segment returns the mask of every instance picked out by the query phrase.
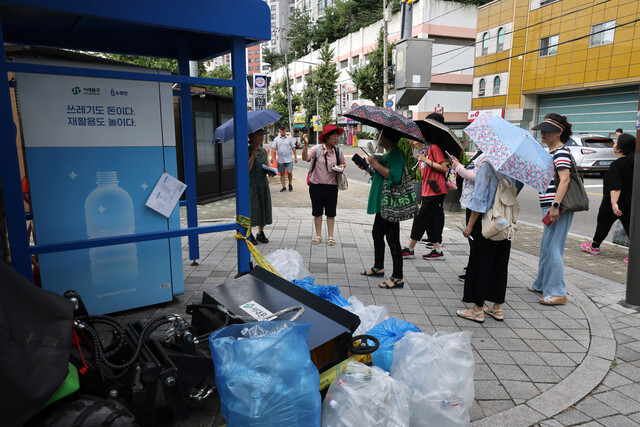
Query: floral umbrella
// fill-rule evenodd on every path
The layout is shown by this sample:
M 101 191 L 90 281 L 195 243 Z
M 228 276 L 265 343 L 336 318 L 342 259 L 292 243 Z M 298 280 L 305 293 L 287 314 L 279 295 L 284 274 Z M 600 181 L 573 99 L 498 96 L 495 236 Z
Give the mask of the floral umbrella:
M 476 144 L 480 148 L 497 171 L 502 173 L 532 187 L 541 193 L 545 192 L 554 174 L 552 157 L 533 137 L 528 131 L 516 126 L 497 116 L 483 115 L 475 119 L 464 131 Z
M 376 128 L 387 127 L 400 133 L 404 136 L 413 140 L 424 142 L 424 138 L 419 128 L 412 120 L 408 119 L 392 110 L 384 108 L 372 106 L 358 106 L 341 115 L 351 118 L 361 123 L 372 126 Z

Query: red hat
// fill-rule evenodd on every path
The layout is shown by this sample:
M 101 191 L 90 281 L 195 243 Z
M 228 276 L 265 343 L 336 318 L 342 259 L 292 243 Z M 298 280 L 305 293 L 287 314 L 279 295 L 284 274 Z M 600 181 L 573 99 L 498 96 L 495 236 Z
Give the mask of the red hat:
M 334 131 L 337 131 L 339 135 L 342 135 L 344 131 L 345 130 L 333 124 L 329 124 L 325 126 L 324 125 L 323 131 L 319 136 L 319 142 L 323 142 L 324 137 L 328 134 Z

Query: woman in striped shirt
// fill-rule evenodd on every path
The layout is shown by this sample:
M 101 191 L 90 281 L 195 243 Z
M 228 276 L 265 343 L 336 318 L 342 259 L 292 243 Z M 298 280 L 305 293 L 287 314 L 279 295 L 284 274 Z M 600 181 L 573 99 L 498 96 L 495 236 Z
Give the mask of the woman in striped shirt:
M 538 275 L 535 281 L 528 289 L 533 292 L 542 293 L 541 304 L 548 305 L 566 304 L 567 300 L 566 284 L 564 278 L 564 266 L 562 258 L 567 236 L 573 217 L 573 213 L 562 213 L 559 207 L 568 189 L 570 181 L 570 171 L 572 159 L 570 151 L 563 145 L 570 140 L 572 126 L 565 117 L 554 113 L 546 115 L 543 121 L 532 129 L 541 131 L 541 141 L 547 145 L 550 153 L 553 157 L 554 167 L 559 177 L 558 189 L 553 178 L 549 184 L 545 193 L 541 193 L 539 197 L 543 217 L 549 214 L 551 224 L 544 228 L 540 249 Z

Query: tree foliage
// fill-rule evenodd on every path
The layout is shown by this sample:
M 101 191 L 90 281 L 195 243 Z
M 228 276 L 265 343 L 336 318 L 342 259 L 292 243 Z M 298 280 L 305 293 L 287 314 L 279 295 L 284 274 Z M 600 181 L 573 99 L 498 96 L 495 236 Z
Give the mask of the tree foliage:
M 378 39 L 376 47 L 372 52 L 367 55 L 368 61 L 366 64 L 350 69 L 349 74 L 352 79 L 362 98 L 370 100 L 377 106 L 382 107 L 385 100 L 383 98 L 383 74 L 384 70 L 383 63 L 383 34 L 381 29 Z M 387 76 L 389 82 L 393 82 L 395 78 L 391 59 L 394 46 L 389 43 L 387 55 Z
M 285 57 L 283 53 L 274 52 L 267 48 L 263 46 L 262 53 L 262 57 L 263 63 L 266 63 L 270 65 L 271 69 L 275 69 L 279 68 L 284 65 L 285 61 Z
M 273 91 L 268 93 L 271 95 L 270 99 L 269 108 L 282 115 L 277 124 L 283 124 L 289 127 L 289 119 L 288 100 L 286 82 L 284 79 L 283 81 L 276 83 L 273 87 Z M 301 103 L 301 99 L 300 95 L 292 95 L 291 99 L 292 107 L 292 113 Z
M 287 39 L 289 43 L 289 50 L 294 58 L 299 58 L 304 56 L 310 52 L 313 32 L 313 27 L 309 15 L 296 9 L 290 19 L 290 28 L 287 35 Z
M 312 116 L 316 115 L 319 103 L 318 94 L 316 87 L 316 74 L 310 66 L 309 70 L 305 77 L 305 85 L 302 94 L 302 102 L 305 112 L 305 124 L 311 133 L 313 128 L 311 125 Z
M 334 50 L 330 48 L 329 42 L 325 42 L 320 49 L 319 53 L 319 57 L 321 61 L 315 72 L 314 78 L 315 80 L 314 84 L 316 88 L 319 111 L 322 124 L 325 125 L 331 122 L 332 111 L 336 105 L 336 84 L 339 74 L 337 68 L 337 64 L 332 61 L 334 57 Z

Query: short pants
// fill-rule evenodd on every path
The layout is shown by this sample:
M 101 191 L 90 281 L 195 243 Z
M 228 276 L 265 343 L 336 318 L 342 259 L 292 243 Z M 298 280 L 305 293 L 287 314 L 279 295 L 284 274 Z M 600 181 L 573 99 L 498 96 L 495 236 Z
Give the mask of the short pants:
M 289 162 L 287 163 L 277 163 L 277 169 L 279 173 L 284 173 L 285 171 L 292 172 L 293 170 L 293 162 Z

